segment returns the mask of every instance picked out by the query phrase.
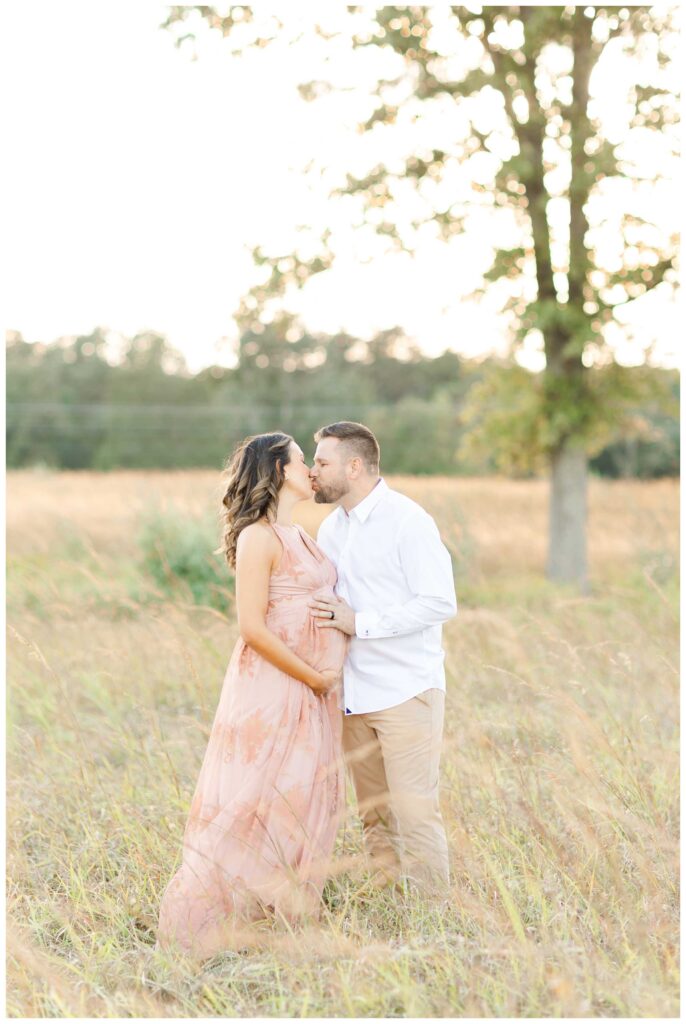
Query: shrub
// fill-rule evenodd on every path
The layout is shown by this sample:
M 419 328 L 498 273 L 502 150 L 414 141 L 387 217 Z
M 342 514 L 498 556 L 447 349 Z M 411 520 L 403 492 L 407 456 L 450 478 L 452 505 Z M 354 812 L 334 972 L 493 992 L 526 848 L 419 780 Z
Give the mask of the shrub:
M 234 589 L 234 577 L 221 554 L 213 553 L 220 543 L 220 527 L 210 519 L 194 519 L 173 508 L 169 510 L 153 509 L 143 515 L 137 540 L 141 554 L 141 567 L 166 595 L 177 598 L 189 594 L 193 602 L 225 610 Z

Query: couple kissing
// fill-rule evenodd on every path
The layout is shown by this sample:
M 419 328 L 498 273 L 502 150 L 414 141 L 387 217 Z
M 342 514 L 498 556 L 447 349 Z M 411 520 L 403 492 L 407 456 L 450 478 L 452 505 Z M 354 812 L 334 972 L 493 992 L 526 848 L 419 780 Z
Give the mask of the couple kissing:
M 239 636 L 229 662 L 183 836 L 183 862 L 166 887 L 160 905 L 157 946 L 205 959 L 229 948 L 237 927 L 275 915 L 290 921 L 318 915 L 344 801 L 345 765 L 352 776 L 373 883 L 382 886 L 404 883 L 445 899 L 449 883 L 448 846 L 439 805 L 439 769 L 445 701 L 442 624 L 457 613 L 451 559 L 432 518 L 418 503 L 390 488 L 380 474 L 380 449 L 373 432 L 361 424 L 343 420 L 318 430 L 312 469 L 294 438 L 279 432 L 250 436 L 238 446 L 227 464 L 223 553 L 235 573 Z M 295 505 L 310 498 L 335 507 L 320 526 L 316 542 L 291 519 Z

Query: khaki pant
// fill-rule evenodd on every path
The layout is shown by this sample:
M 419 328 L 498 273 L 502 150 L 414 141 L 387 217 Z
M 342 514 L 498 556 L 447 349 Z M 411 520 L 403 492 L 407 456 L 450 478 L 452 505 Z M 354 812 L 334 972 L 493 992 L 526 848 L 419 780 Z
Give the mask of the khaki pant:
M 423 888 L 444 890 L 449 882 L 447 841 L 439 805 L 439 763 L 443 728 L 445 692 L 434 687 L 396 706 L 379 711 L 343 716 L 343 747 L 354 785 L 364 828 L 365 844 L 378 882 L 386 883 L 403 875 Z

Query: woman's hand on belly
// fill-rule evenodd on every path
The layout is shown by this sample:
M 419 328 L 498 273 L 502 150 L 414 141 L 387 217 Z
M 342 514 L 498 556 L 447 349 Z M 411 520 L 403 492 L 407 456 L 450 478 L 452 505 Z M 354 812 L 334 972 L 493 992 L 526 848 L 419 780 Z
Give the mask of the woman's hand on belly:
M 321 680 L 321 684 L 316 687 L 312 686 L 313 692 L 318 696 L 322 696 L 326 695 L 340 683 L 342 679 L 342 669 L 325 669 L 320 672 Z

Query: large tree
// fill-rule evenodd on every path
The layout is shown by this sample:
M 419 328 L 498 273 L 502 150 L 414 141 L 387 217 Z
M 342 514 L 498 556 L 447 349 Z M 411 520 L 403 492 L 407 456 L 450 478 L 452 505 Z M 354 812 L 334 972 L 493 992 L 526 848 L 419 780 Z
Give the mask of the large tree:
M 339 47 L 343 39 L 361 57 L 377 56 L 352 65 L 352 81 L 302 81 L 301 92 L 306 99 L 324 98 L 331 89 L 369 82 L 368 114 L 359 129 L 382 140 L 381 153 L 364 174 L 348 174 L 332 193 L 358 197 L 365 221 L 394 245 L 409 250 L 427 226 L 448 243 L 475 228 L 474 213 L 489 210 L 495 239 L 492 264 L 485 274 L 486 286 L 500 288 L 514 346 L 540 341 L 545 367 L 539 375 L 517 373 L 486 382 L 478 397 L 483 409 L 495 410 L 482 426 L 487 436 L 519 465 L 546 456 L 551 474 L 548 574 L 552 579 L 587 586 L 586 521 L 587 462 L 594 437 L 628 396 L 623 372 L 594 374 L 594 368 L 612 361 L 609 332 L 623 329 L 618 310 L 657 287 L 673 287 L 677 236 L 652 216 L 651 202 L 676 148 L 673 60 L 676 7 L 506 6 L 323 7 L 321 18 L 305 26 L 302 15 L 261 5 L 257 8 L 171 7 L 164 27 L 183 25 L 181 40 L 193 35 L 193 18 L 224 34 L 234 52 L 291 40 L 301 46 L 304 35 Z M 258 257 L 273 273 L 249 300 L 253 311 L 331 265 L 332 254 L 326 242 L 315 260 Z M 608 75 L 624 94 L 624 110 L 614 125 L 601 100 Z M 467 197 L 461 184 L 466 169 L 474 187 Z M 512 403 L 512 381 L 525 390 Z M 407 152 L 398 158 L 398 139 Z

